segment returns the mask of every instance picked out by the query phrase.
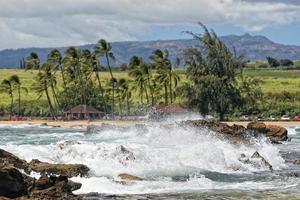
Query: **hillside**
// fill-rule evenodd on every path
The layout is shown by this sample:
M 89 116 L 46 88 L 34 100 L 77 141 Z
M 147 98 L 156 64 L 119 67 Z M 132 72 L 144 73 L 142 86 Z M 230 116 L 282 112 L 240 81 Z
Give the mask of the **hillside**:
M 240 36 L 234 35 L 223 36 L 221 38 L 231 50 L 234 47 L 238 55 L 242 54 L 246 55 L 246 59 L 251 61 L 260 60 L 264 60 L 268 55 L 279 59 L 284 58 L 295 60 L 300 59 L 300 46 L 286 45 L 276 43 L 263 36 L 252 36 L 248 34 L 245 34 Z M 144 59 L 148 59 L 152 51 L 156 49 L 168 49 L 172 60 L 178 57 L 182 58 L 183 51 L 188 48 L 198 45 L 198 42 L 192 39 L 182 39 L 180 40 L 172 40 L 150 41 L 146 41 L 140 42 L 136 41 L 130 42 L 116 42 L 112 43 L 113 49 L 117 60 L 116 65 L 128 62 L 131 56 L 135 55 L 143 57 Z M 20 59 L 24 58 L 31 52 L 37 52 L 43 62 L 47 55 L 53 48 L 24 48 L 22 49 L 9 49 L 0 51 L 0 68 L 19 68 Z M 83 49 L 93 49 L 93 44 L 85 45 L 79 47 Z M 57 48 L 62 52 L 66 51 L 66 47 Z

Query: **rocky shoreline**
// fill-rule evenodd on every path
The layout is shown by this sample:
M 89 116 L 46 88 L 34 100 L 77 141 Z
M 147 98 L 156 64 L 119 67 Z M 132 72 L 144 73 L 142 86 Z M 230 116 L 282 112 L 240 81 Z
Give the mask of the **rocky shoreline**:
M 4 150 L 0 149 L 0 199 L 12 198 L 21 199 L 82 199 L 82 196 L 74 195 L 72 192 L 81 188 L 81 183 L 77 183 L 68 179 L 70 178 L 79 176 L 84 177 L 88 177 L 89 169 L 87 166 L 80 164 L 55 164 L 44 162 L 34 159 L 29 162 L 25 161 L 10 153 Z M 266 137 L 273 143 L 277 144 L 288 139 L 286 129 L 282 127 L 274 125 L 267 125 L 261 122 L 251 122 L 246 127 L 239 125 L 233 125 L 231 126 L 225 123 L 214 122 L 199 120 L 192 120 L 179 123 L 183 126 L 210 130 L 229 140 L 231 143 L 249 142 L 249 139 L 262 136 Z M 252 164 L 253 160 L 257 160 L 272 171 L 272 166 L 256 151 L 251 158 L 244 158 L 241 154 L 241 159 L 243 162 Z M 119 178 L 126 181 L 141 181 L 143 178 L 124 173 L 119 175 Z M 120 151 L 129 155 L 128 159 L 134 158 L 126 148 L 121 146 L 121 150 Z M 33 172 L 39 173 L 40 177 L 37 179 L 27 175 Z M 300 161 L 294 161 L 298 164 Z
M 24 199 L 79 199 L 81 198 L 71 193 L 72 191 L 80 189 L 81 185 L 80 183 L 76 183 L 68 179 L 77 176 L 88 176 L 89 169 L 87 166 L 80 164 L 51 164 L 37 160 L 33 160 L 29 163 L 4 150 L 0 149 L 0 197 Z M 32 172 L 38 172 L 41 176 L 37 179 L 27 176 Z

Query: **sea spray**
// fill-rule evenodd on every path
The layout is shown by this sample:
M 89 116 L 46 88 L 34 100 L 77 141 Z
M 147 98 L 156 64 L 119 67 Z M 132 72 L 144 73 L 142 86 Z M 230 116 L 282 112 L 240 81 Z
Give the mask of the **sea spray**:
M 96 192 L 110 194 L 134 194 L 157 193 L 172 193 L 177 192 L 184 193 L 214 190 L 263 190 L 279 188 L 284 189 L 297 186 L 299 178 L 279 176 L 276 170 L 285 170 L 287 166 L 283 159 L 279 150 L 286 147 L 273 145 L 264 137 L 252 140 L 251 145 L 239 144 L 232 144 L 218 134 L 204 129 L 183 127 L 171 120 L 163 123 L 151 122 L 143 125 L 122 127 L 112 126 L 97 128 L 89 134 L 85 134 L 84 130 L 76 128 L 55 128 L 25 127 L 21 128 L 11 127 L 0 127 L 0 133 L 3 138 L 9 140 L 9 142 L 0 141 L 0 148 L 7 150 L 28 161 L 35 159 L 53 163 L 78 163 L 87 165 L 91 169 L 89 177 L 82 178 L 76 177 L 72 180 L 83 183 L 82 188 L 75 193 L 83 193 Z M 242 154 L 249 159 L 256 150 L 273 166 L 275 172 L 271 173 L 266 167 L 254 165 L 241 161 Z M 144 181 L 123 181 L 117 176 L 121 173 L 126 173 L 141 177 Z M 177 118 L 173 121 L 179 122 L 181 118 Z

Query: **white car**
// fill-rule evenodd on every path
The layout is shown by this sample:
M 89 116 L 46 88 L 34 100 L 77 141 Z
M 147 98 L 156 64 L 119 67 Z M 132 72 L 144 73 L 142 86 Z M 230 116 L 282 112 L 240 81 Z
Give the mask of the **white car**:
M 269 118 L 270 121 L 274 121 L 277 120 L 275 116 L 271 115 Z
M 292 120 L 291 119 L 288 115 L 284 115 L 281 117 L 281 120 L 286 121 Z

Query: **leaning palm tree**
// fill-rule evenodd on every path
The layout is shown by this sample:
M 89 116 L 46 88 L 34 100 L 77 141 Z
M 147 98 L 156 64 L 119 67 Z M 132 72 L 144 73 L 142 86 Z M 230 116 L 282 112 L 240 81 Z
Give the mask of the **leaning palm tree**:
M 48 105 L 50 109 L 50 111 L 52 118 L 56 120 L 57 118 L 56 113 L 55 113 L 53 105 L 50 98 L 49 91 L 50 83 L 49 79 L 47 75 L 44 71 L 40 71 L 35 78 L 35 81 L 32 86 L 32 89 L 39 95 L 38 98 L 39 99 L 45 94 L 47 99 Z
M 48 62 L 47 62 L 43 64 L 41 68 L 43 71 L 45 75 L 45 77 L 49 82 L 52 94 L 55 101 L 55 104 L 59 106 L 57 107 L 60 107 L 60 103 L 58 99 L 58 94 L 57 96 L 56 88 L 57 82 L 55 72 L 56 74 L 56 69 Z
M 101 96 L 104 106 L 105 113 L 107 113 L 107 104 L 106 100 L 104 96 L 104 90 L 102 86 L 99 73 L 100 69 L 100 62 L 95 53 L 92 53 L 91 58 L 91 65 L 94 72 L 95 73 L 99 88 L 100 92 L 101 92 Z
M 4 79 L 1 83 L 1 90 L 9 95 L 11 100 L 10 105 L 10 114 L 9 118 L 11 121 L 13 110 L 13 104 L 14 100 L 13 91 L 13 85 L 9 79 Z
M 62 64 L 62 56 L 59 50 L 55 49 L 48 54 L 47 60 L 47 64 L 48 63 L 52 66 L 51 68 L 55 70 L 59 70 L 60 71 L 63 83 L 64 91 L 66 91 L 67 84 L 66 81 L 64 70 L 64 68 Z M 55 74 L 55 71 L 54 72 Z
M 12 75 L 9 79 L 9 80 L 13 86 L 14 87 L 16 87 L 18 95 L 18 115 L 20 116 L 21 99 L 21 90 L 25 91 L 25 93 L 28 93 L 28 89 L 26 87 L 22 87 L 22 84 L 20 80 L 19 76 L 15 75 Z
M 95 53 L 96 55 L 101 57 L 105 57 L 107 65 L 107 66 L 109 69 L 111 77 L 112 78 L 110 79 L 114 81 L 115 79 L 113 75 L 112 70 L 110 64 L 110 59 L 114 61 L 115 59 L 114 55 L 112 51 L 112 47 L 110 43 L 106 42 L 104 39 L 100 39 L 96 45 L 95 48 Z M 113 82 L 112 85 L 112 116 L 114 119 L 114 113 L 115 95 L 115 82 Z

